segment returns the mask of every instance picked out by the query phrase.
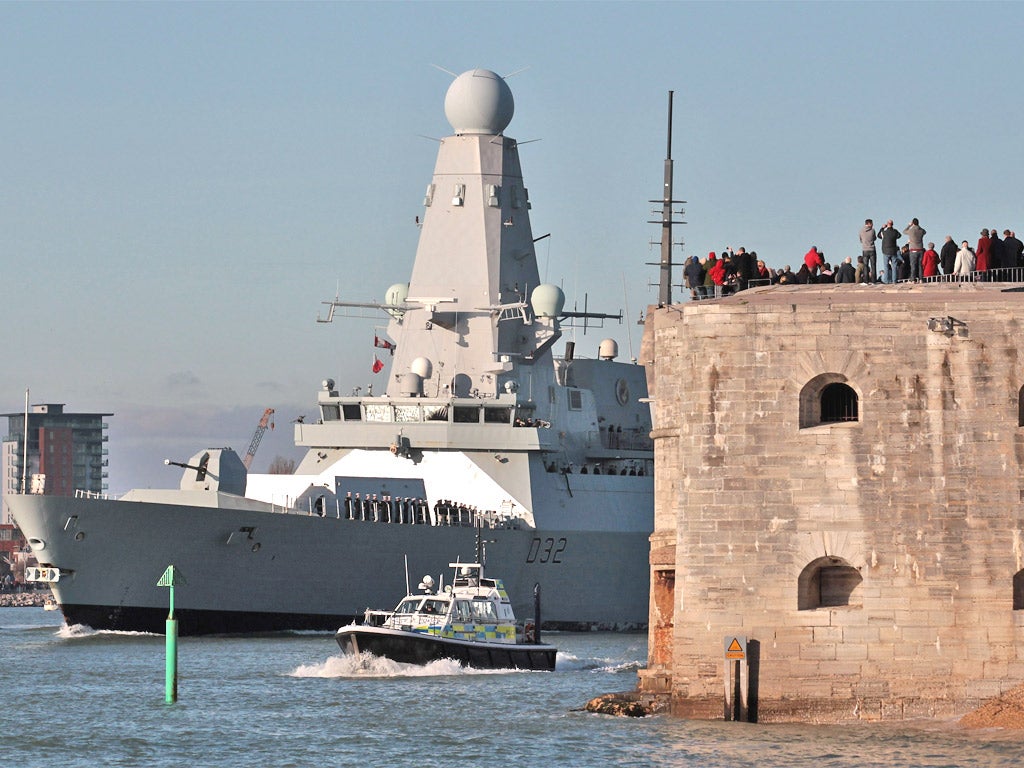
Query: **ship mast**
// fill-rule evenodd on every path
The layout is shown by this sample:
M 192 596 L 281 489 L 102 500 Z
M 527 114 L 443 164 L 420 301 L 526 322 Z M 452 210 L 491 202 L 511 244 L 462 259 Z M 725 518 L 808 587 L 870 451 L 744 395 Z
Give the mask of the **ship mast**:
M 647 222 L 661 225 L 661 252 L 659 280 L 659 307 L 667 306 L 672 303 L 671 281 L 673 264 L 672 259 L 672 230 L 673 224 L 684 224 L 684 221 L 673 221 L 672 205 L 677 204 L 685 204 L 686 201 L 673 199 L 672 125 L 672 124 L 674 91 L 669 90 L 668 111 L 667 149 L 664 164 L 664 186 L 662 199 L 648 201 L 662 204 L 661 219 Z M 680 209 L 678 213 L 682 215 L 684 210 Z

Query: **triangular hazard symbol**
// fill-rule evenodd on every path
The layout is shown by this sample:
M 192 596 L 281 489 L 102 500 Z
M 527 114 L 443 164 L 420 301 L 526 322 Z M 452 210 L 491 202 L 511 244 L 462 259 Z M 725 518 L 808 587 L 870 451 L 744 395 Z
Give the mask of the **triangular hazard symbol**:
M 742 647 L 739 643 L 737 638 L 733 638 L 732 641 L 727 650 L 730 652 L 742 652 Z

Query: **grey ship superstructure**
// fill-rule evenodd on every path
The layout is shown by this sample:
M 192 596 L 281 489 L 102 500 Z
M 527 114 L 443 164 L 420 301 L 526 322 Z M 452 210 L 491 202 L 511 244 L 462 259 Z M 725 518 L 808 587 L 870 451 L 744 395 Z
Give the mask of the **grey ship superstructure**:
M 41 562 L 38 577 L 49 581 L 68 621 L 103 628 L 161 631 L 168 597 L 156 584 L 166 566 L 173 563 L 190 585 L 178 590 L 176 612 L 183 633 L 334 628 L 404 588 L 397 565 L 406 558 L 414 572 L 459 556 L 472 560 L 481 527 L 489 567 L 503 574 L 512 595 L 531 595 L 534 583 L 543 584 L 548 625 L 573 627 L 644 625 L 648 615 L 648 538 L 653 528 L 653 457 L 643 368 L 616 360 L 616 344 L 604 339 L 595 359 L 578 359 L 570 342 L 556 358 L 554 346 L 568 317 L 560 288 L 540 282 L 516 140 L 502 134 L 513 114 L 513 97 L 504 80 L 488 70 L 473 70 L 454 79 L 444 105 L 455 134 L 441 141 L 435 172 L 426 189 L 420 239 L 409 284 L 392 285 L 378 308 L 387 313 L 392 358 L 385 395 L 342 396 L 329 378 L 322 383 L 317 422 L 295 424 L 295 443 L 309 449 L 294 475 L 248 475 L 234 451 L 214 448 L 187 461 L 179 490 L 130 492 L 120 499 L 14 496 L 10 508 Z

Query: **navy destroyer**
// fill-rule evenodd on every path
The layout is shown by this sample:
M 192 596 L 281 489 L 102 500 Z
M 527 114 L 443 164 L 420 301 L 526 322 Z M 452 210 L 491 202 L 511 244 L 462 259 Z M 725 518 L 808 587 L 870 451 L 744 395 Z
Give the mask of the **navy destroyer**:
M 503 135 L 515 109 L 512 94 L 502 77 L 479 68 L 456 77 L 445 95 L 445 113 L 455 133 L 441 140 L 433 176 L 426 188 L 419 241 L 409 282 L 390 286 L 379 305 L 330 300 L 327 321 L 346 313 L 382 312 L 388 329 L 375 343 L 391 361 L 386 392 L 341 394 L 332 379 L 324 379 L 318 398 L 319 418 L 295 425 L 295 442 L 308 451 L 293 475 L 251 475 L 233 450 L 205 449 L 184 463 L 179 489 L 131 491 L 118 499 L 27 494 L 9 497 L 10 509 L 40 563 L 31 577 L 49 583 L 68 623 L 107 629 L 162 632 L 168 595 L 156 582 L 171 563 L 187 581 L 177 592 L 176 613 L 182 634 L 255 632 L 297 629 L 334 630 L 405 588 L 394 566 L 404 558 L 415 571 L 474 554 L 476 538 L 483 538 L 488 568 L 503 575 L 509 594 L 528 597 L 539 582 L 546 597 L 546 627 L 635 627 L 647 623 L 649 536 L 653 528 L 653 449 L 644 368 L 617 360 L 616 342 L 605 338 L 587 359 L 562 337 L 564 327 L 621 316 L 566 311 L 562 289 L 541 282 L 516 139 Z

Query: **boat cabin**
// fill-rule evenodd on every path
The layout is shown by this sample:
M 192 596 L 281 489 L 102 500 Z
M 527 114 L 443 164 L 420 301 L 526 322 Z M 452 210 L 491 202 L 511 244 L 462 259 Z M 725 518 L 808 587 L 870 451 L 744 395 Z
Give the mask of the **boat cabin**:
M 454 572 L 452 584 L 433 592 L 434 580 L 426 575 L 419 585 L 424 594 L 406 596 L 392 612 L 370 610 L 366 612 L 364 624 L 465 640 L 487 640 L 492 642 L 515 643 L 517 639 L 516 620 L 510 600 L 500 579 L 484 578 L 483 565 L 475 563 L 449 563 Z

